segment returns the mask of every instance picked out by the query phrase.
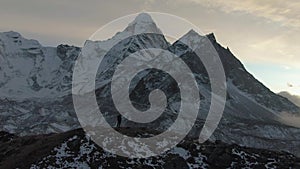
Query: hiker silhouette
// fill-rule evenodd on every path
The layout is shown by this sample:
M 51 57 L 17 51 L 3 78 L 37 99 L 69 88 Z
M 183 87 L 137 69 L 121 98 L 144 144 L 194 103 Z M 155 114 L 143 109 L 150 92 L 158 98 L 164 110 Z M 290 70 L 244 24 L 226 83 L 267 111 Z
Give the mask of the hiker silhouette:
M 121 124 L 122 117 L 123 116 L 119 115 L 117 117 L 117 127 L 119 128 Z

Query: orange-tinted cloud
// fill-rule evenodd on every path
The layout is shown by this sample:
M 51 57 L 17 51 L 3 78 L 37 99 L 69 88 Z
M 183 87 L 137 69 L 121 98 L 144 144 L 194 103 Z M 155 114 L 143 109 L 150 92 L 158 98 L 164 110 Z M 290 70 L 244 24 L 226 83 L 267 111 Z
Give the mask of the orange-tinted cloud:
M 300 28 L 300 1 L 296 0 L 288 0 L 290 1 L 282 0 L 245 0 L 241 1 L 233 0 L 225 0 L 227 1 L 219 0 L 190 0 L 190 1 L 198 3 L 202 5 L 205 5 L 209 7 L 215 7 L 222 10 L 226 12 L 243 12 L 247 13 L 268 19 L 272 21 L 279 22 L 283 25 L 288 26 Z

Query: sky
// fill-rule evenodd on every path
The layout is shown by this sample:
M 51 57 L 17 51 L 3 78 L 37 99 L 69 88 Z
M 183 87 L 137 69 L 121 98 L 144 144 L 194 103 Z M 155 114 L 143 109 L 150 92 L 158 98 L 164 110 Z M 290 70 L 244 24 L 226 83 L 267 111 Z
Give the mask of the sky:
M 42 44 L 46 46 L 56 46 L 60 44 L 66 44 L 82 46 L 89 37 L 102 26 L 111 21 L 123 16 L 144 11 L 169 13 L 186 19 L 194 24 L 198 27 L 205 33 L 209 33 L 214 32 L 218 42 L 225 47 L 229 47 L 235 56 L 240 59 L 250 73 L 251 73 L 268 87 L 275 92 L 286 91 L 296 95 L 300 95 L 300 15 L 300 0 L 245 0 L 241 1 L 231 0 L 224 1 L 220 0 L 137 0 L 86 0 L 88 1 L 74 0 L 49 1 L 43 0 L 28 0 L 24 1 L 14 0 L 0 0 L 0 32 L 13 30 L 21 33 L 24 37 L 37 40 Z

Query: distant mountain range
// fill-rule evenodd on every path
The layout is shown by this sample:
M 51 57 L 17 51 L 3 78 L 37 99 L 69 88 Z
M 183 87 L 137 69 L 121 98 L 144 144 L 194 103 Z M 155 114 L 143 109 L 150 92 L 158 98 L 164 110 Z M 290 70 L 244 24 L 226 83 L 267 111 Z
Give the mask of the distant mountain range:
M 91 53 L 108 52 L 102 47 L 111 44 L 125 36 L 130 36 L 117 44 L 106 55 L 97 73 L 95 92 L 99 101 L 99 108 L 105 112 L 105 118 L 111 125 L 115 125 L 118 113 L 111 99 L 109 78 L 113 75 L 114 69 L 118 63 L 131 54 L 142 49 L 155 48 L 167 50 L 181 58 L 190 68 L 193 72 L 199 88 L 201 97 L 201 106 L 196 124 L 189 134 L 189 138 L 197 138 L 207 115 L 211 101 L 210 79 L 201 61 L 197 60 L 195 53 L 186 45 L 182 42 L 193 44 L 195 49 L 205 51 L 207 46 L 203 42 L 207 39 L 212 43 L 219 55 L 225 70 L 227 82 L 227 99 L 223 117 L 216 131 L 210 139 L 210 141 L 220 140 L 228 144 L 236 144 L 244 146 L 280 151 L 286 151 L 300 156 L 300 129 L 281 122 L 281 116 L 283 112 L 292 115 L 300 115 L 300 108 L 285 97 L 274 93 L 265 86 L 246 70 L 242 63 L 233 55 L 229 49 L 221 46 L 217 41 L 213 33 L 203 36 L 192 30 L 188 32 L 172 44 L 168 42 L 149 15 L 141 14 L 123 31 L 118 33 L 110 39 L 103 41 L 86 41 L 85 46 Z M 67 45 L 60 45 L 56 47 L 43 47 L 38 41 L 26 39 L 16 32 L 5 32 L 0 34 L 0 120 L 0 130 L 20 136 L 36 135 L 52 133 L 61 133 L 80 128 L 73 106 L 71 91 L 72 83 L 72 73 L 75 61 L 81 51 L 81 48 Z M 167 129 L 173 122 L 179 109 L 180 97 L 177 85 L 168 74 L 153 70 L 147 70 L 135 77 L 130 93 L 130 97 L 137 108 L 144 110 L 149 107 L 148 94 L 155 89 L 160 89 L 167 93 L 168 105 L 166 112 L 158 119 L 148 124 L 139 124 L 126 120 L 122 123 L 122 127 L 139 128 L 150 128 L 161 132 Z M 152 32 L 158 32 L 151 34 L 135 34 L 148 29 Z M 95 123 L 99 123 L 99 119 L 95 119 Z
M 299 107 L 300 107 L 300 96 L 290 94 L 289 92 L 283 91 L 277 94 L 279 94 L 280 95 L 286 98 L 287 98 L 292 102 Z

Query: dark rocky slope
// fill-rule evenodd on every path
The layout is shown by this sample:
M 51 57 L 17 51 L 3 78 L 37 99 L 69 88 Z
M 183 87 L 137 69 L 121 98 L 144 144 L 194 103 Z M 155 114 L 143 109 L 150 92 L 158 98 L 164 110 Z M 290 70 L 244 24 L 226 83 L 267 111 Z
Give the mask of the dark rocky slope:
M 234 144 L 232 145 L 226 144 L 220 141 L 212 142 L 207 142 L 200 144 L 196 141 L 188 139 L 183 141 L 173 149 L 159 156 L 142 159 L 133 159 L 117 156 L 106 152 L 101 148 L 92 142 L 84 133 L 81 129 L 64 133 L 33 136 L 20 137 L 4 132 L 0 132 L 0 145 L 1 149 L 0 160 L 0 168 L 10 169 L 11 168 L 101 168 L 163 168 L 167 169 L 204 168 L 291 168 L 300 168 L 300 159 L 288 153 L 243 147 Z M 132 134 L 156 133 L 141 129 L 120 128 L 116 130 Z

